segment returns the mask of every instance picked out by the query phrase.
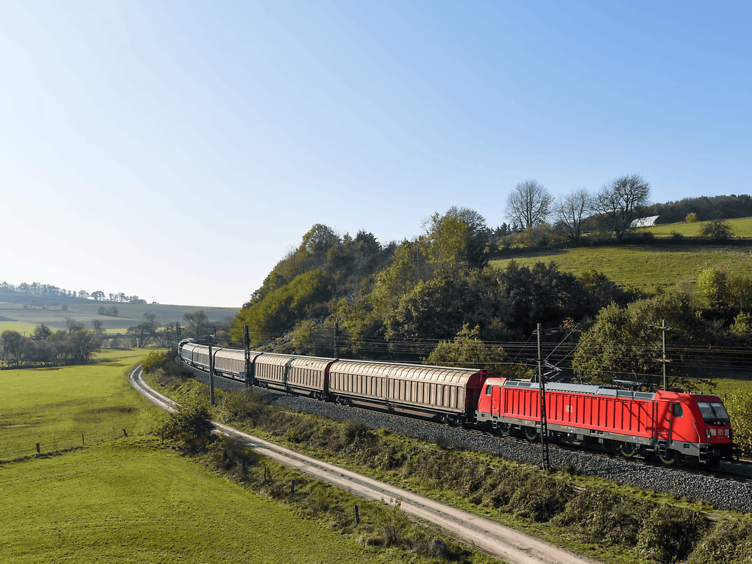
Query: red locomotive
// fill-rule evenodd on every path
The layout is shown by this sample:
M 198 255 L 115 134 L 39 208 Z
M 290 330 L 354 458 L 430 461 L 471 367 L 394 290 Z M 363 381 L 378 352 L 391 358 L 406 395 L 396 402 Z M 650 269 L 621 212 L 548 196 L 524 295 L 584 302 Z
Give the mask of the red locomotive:
M 629 459 L 639 453 L 644 455 L 657 454 L 663 463 L 671 465 L 684 460 L 695 460 L 701 464 L 716 462 L 722 458 L 731 458 L 733 451 L 732 435 L 729 417 L 721 400 L 717 396 L 669 391 L 648 392 L 588 385 L 553 383 L 545 386 L 547 425 L 549 438 L 577 444 L 598 444 Z M 484 383 L 476 414 L 476 422 L 506 435 L 516 431 L 533 441 L 540 433 L 540 389 L 537 383 L 489 377 Z
M 214 347 L 210 364 L 208 347 L 183 340 L 179 346 L 182 362 L 208 372 L 211 363 L 216 373 L 252 384 L 329 401 L 373 407 L 429 417 L 446 423 L 479 427 L 498 431 L 502 436 L 517 432 L 534 441 L 540 437 L 540 391 L 538 383 L 491 377 L 489 373 L 479 370 L 283 355 Z M 651 392 L 587 385 L 553 383 L 545 386 L 548 439 L 577 444 L 600 445 L 625 457 L 657 455 L 665 465 L 688 461 L 710 464 L 733 455 L 733 444 L 729 417 L 718 396 L 663 391 Z

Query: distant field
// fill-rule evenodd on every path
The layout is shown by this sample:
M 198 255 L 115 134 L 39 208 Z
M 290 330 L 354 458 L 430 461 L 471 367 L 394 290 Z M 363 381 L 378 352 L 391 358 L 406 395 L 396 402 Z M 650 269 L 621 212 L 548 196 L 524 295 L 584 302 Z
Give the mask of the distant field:
M 555 262 L 560 270 L 579 275 L 594 268 L 622 287 L 632 286 L 645 290 L 649 290 L 658 286 L 671 286 L 688 276 L 695 278 L 703 269 L 724 266 L 737 273 L 752 276 L 752 250 L 731 248 L 688 247 L 684 245 L 675 247 L 625 246 L 619 247 L 581 248 L 546 251 L 519 255 L 505 259 L 491 261 L 491 265 L 497 268 L 505 268 L 512 259 L 522 266 L 531 266 L 538 261 L 546 263 Z
M 636 230 L 639 232 L 651 232 L 657 237 L 670 237 L 673 231 L 686 237 L 696 237 L 701 235 L 701 231 L 708 222 L 696 222 L 694 223 L 679 223 L 640 228 Z M 726 220 L 730 226 L 734 237 L 748 238 L 752 238 L 752 218 L 739 218 Z
M 36 296 L 0 291 L 0 332 L 9 329 L 27 333 L 42 323 L 54 329 L 66 329 L 65 316 L 84 324 L 86 329 L 93 329 L 91 321 L 97 319 L 101 321 L 106 332 L 111 333 L 125 333 L 128 327 L 134 326 L 142 320 L 145 313 L 156 314 L 156 321 L 163 325 L 167 323 L 182 322 L 184 314 L 202 310 L 212 321 L 218 321 L 228 317 L 234 318 L 239 309 L 231 308 L 210 308 L 206 307 L 157 304 L 137 304 L 102 302 L 70 298 L 59 298 Z M 98 309 L 102 307 L 109 308 L 114 306 L 118 311 L 118 317 L 103 316 L 98 314 Z M 61 309 L 65 304 L 67 311 Z
M 97 353 L 94 357 L 108 362 L 90 365 L 58 368 L 9 370 L 0 370 L 0 432 L 2 436 L 0 443 L 0 460 L 7 460 L 35 453 L 35 444 L 39 442 L 42 453 L 82 445 L 82 432 L 85 440 L 91 443 L 123 436 L 123 429 L 130 433 L 141 432 L 150 427 L 152 420 L 146 409 L 150 404 L 131 390 L 124 372 L 127 367 L 138 362 L 149 350 L 136 349 L 123 351 L 113 350 Z
M 34 324 L 25 322 L 3 321 L 0 321 L 0 335 L 4 330 L 9 330 L 16 331 L 23 334 L 30 335 L 38 325 Z

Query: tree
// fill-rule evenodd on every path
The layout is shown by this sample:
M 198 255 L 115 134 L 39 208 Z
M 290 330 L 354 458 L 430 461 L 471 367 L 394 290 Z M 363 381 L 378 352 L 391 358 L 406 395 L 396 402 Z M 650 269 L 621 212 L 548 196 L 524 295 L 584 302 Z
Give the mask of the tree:
M 585 220 L 592 210 L 593 204 L 593 199 L 585 188 L 580 188 L 575 191 L 565 196 L 554 208 L 554 213 L 557 220 L 566 227 L 568 235 L 575 243 L 579 242 L 582 232 L 582 226 Z
M 47 339 L 51 336 L 52 332 L 46 325 L 42 324 L 34 329 L 33 334 L 34 339 L 38 341 L 42 341 Z
M 103 323 L 101 320 L 95 319 L 91 321 L 91 322 L 94 328 L 95 335 L 99 335 L 103 333 L 102 326 L 103 328 Z
M 508 217 L 523 228 L 529 228 L 544 222 L 550 213 L 551 208 L 554 199 L 548 192 L 546 188 L 535 180 L 527 180 L 519 183 L 508 197 L 507 202 L 506 213 Z
M 485 370 L 498 376 L 523 377 L 526 371 L 524 367 L 510 363 L 502 346 L 494 345 L 487 346 L 480 338 L 480 328 L 477 324 L 471 331 L 469 324 L 465 324 L 462 329 L 453 340 L 440 341 L 430 354 L 423 360 L 423 364 L 435 366 L 447 366 Z
M 198 339 L 203 334 L 208 333 L 208 325 L 209 321 L 207 316 L 204 314 L 203 310 L 198 310 L 193 313 L 185 313 L 183 318 Z
M 688 223 L 693 223 L 698 221 L 698 218 L 697 213 L 693 212 L 690 213 L 685 216 L 685 221 Z
M 98 341 L 91 331 L 78 330 L 69 337 L 68 341 L 71 351 L 72 360 L 78 364 L 87 364 L 91 355 L 99 346 Z
M 482 268 L 488 264 L 488 252 L 487 247 L 490 231 L 487 227 L 484 218 L 474 210 L 453 206 L 444 216 L 436 213 L 422 223 L 427 234 L 422 239 L 422 249 L 437 273 L 444 274 L 449 270 L 462 266 L 469 266 L 473 268 Z
M 2 345 L 3 357 L 6 363 L 10 364 L 12 359 L 17 366 L 19 364 L 25 344 L 25 337 L 16 331 L 6 330 L 0 336 L 2 340 Z
M 593 207 L 595 211 L 603 216 L 608 227 L 615 233 L 617 240 L 621 240 L 638 212 L 649 203 L 650 189 L 650 184 L 639 175 L 632 175 L 618 178 L 602 188 L 601 192 L 596 196 L 593 202 Z
M 647 381 L 657 384 L 661 383 L 659 359 L 663 358 L 660 333 L 648 326 L 660 324 L 662 318 L 672 328 L 670 342 L 673 346 L 695 342 L 701 339 L 704 331 L 702 321 L 697 317 L 686 296 L 665 294 L 654 298 L 635 301 L 622 308 L 613 302 L 600 311 L 596 323 L 583 334 L 574 355 L 572 367 L 576 375 L 595 384 L 611 384 L 613 379 Z M 682 374 L 681 361 L 667 366 L 669 376 Z M 679 361 L 681 353 L 673 351 L 673 360 Z M 690 386 L 689 381 L 683 381 L 682 386 Z
M 89 294 L 88 292 L 84 290 L 80 290 L 78 293 L 78 297 L 84 299 L 88 299 L 90 295 Z
M 155 320 L 155 314 L 144 313 L 145 320 L 139 323 L 138 325 L 128 328 L 127 333 L 133 335 L 136 340 L 136 346 L 140 348 L 146 347 L 156 336 L 156 332 L 158 325 Z
M 711 268 L 703 271 L 698 275 L 696 289 L 697 296 L 704 307 L 713 310 L 718 310 L 727 307 L 729 295 L 729 283 L 727 271 L 723 268 Z
M 730 238 L 732 234 L 731 228 L 727 221 L 721 220 L 711 220 L 704 226 L 701 232 L 701 235 L 707 237 L 717 240 L 722 240 Z
M 68 329 L 68 334 L 71 335 L 76 332 L 84 329 L 84 325 L 77 321 L 69 317 L 65 317 L 66 324 Z
M 100 291 L 96 291 L 91 294 L 91 298 L 95 300 L 96 301 L 100 301 L 104 300 L 105 296 L 104 292 Z

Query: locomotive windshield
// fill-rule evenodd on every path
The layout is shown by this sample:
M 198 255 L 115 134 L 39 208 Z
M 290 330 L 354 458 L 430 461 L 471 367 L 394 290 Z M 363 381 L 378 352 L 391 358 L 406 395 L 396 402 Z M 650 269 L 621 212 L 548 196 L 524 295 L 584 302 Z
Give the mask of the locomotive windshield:
M 714 425 L 730 425 L 730 418 L 722 403 L 718 402 L 698 402 L 698 407 L 699 407 L 704 421 L 709 424 Z

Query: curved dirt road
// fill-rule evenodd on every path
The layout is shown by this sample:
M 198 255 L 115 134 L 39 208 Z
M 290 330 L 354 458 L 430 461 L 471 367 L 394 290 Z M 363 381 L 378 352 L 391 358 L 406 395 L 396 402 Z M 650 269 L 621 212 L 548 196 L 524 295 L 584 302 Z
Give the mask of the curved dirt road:
M 361 475 L 343 468 L 314 459 L 216 422 L 213 422 L 221 432 L 241 440 L 260 454 L 313 476 L 322 481 L 337 486 L 362 498 L 374 501 L 391 501 L 401 499 L 401 511 L 434 523 L 456 536 L 511 564 L 598 564 L 593 560 L 572 554 L 555 546 L 494 522 L 391 485 Z M 141 378 L 140 365 L 130 375 L 130 381 L 136 389 L 159 407 L 172 411 L 176 403 L 146 385 Z

